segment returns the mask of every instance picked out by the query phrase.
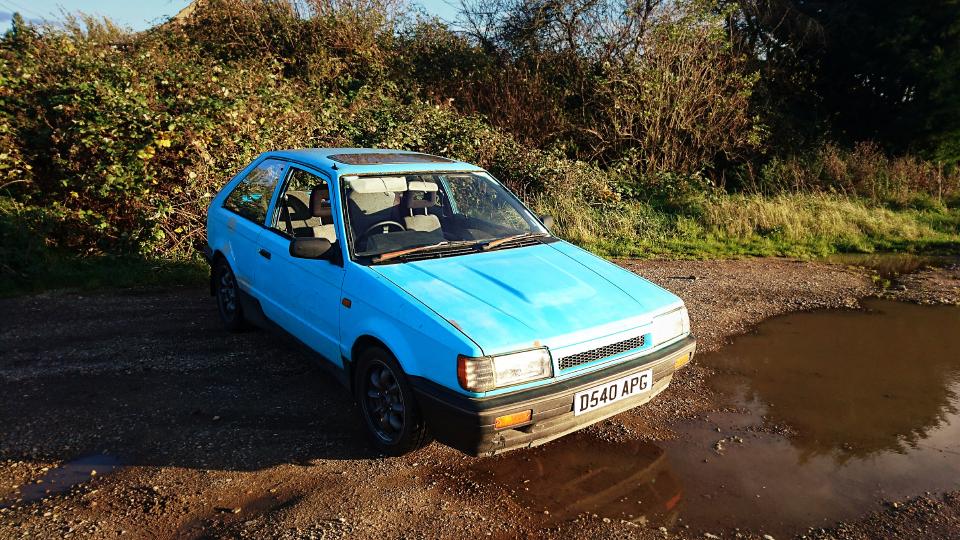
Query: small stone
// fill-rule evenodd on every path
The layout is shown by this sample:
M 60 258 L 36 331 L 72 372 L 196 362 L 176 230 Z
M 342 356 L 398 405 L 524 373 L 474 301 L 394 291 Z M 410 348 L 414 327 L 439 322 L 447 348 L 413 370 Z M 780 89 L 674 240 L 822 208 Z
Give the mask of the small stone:
M 544 515 L 548 515 L 551 513 L 547 510 L 544 510 L 543 513 Z
M 609 523 L 611 522 L 610 518 L 606 517 L 605 517 L 601 520 L 605 523 Z
M 212 420 L 214 421 L 218 421 L 222 418 L 221 417 L 217 415 L 218 416 L 213 416 Z
M 97 471 L 95 470 L 91 470 L 90 475 L 91 476 L 95 476 L 97 475 Z
M 231 512 L 234 514 L 238 514 L 240 513 L 242 509 L 240 507 L 236 507 L 231 510 Z
M 775 540 L 775 539 L 772 535 L 766 534 L 763 535 L 763 540 Z

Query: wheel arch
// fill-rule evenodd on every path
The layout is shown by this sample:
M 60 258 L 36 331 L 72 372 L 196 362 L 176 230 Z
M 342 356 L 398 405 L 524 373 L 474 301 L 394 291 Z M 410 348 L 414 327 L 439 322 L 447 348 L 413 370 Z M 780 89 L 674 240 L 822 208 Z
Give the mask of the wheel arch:
M 369 334 L 362 334 L 355 339 L 350 349 L 350 357 L 343 360 L 346 365 L 350 390 L 354 391 L 355 371 L 358 357 L 366 350 L 372 347 L 377 347 L 381 348 L 391 355 L 403 370 L 403 367 L 396 354 L 384 341 L 377 337 Z
M 218 249 L 213 251 L 213 253 L 210 259 L 209 291 L 211 296 L 216 296 L 215 271 L 216 266 L 222 261 L 228 263 L 226 256 Z

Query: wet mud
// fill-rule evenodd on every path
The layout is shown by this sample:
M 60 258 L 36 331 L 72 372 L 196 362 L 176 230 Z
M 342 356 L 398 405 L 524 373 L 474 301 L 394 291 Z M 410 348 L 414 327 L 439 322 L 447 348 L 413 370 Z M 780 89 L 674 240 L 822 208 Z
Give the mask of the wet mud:
M 650 526 L 696 532 L 749 530 L 777 536 L 798 534 L 812 527 L 821 527 L 877 509 L 884 499 L 893 501 L 930 492 L 960 489 L 960 340 L 960 308 L 870 300 L 863 310 L 835 310 L 793 314 L 771 319 L 727 347 L 697 359 L 720 373 L 710 382 L 733 411 L 714 413 L 673 426 L 679 437 L 666 442 L 607 442 L 583 433 L 531 450 L 479 462 L 468 471 L 474 480 L 500 489 L 532 514 L 548 522 L 589 515 Z

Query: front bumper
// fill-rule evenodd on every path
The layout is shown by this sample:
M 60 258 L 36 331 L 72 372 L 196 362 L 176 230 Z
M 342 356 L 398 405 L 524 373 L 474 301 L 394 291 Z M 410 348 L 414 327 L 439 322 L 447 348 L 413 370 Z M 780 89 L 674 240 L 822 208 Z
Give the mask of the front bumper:
M 642 405 L 667 388 L 675 371 L 674 362 L 687 353 L 692 358 L 696 348 L 696 341 L 691 335 L 678 342 L 652 353 L 619 363 L 585 375 L 514 393 L 486 398 L 473 398 L 459 394 L 426 379 L 415 377 L 411 380 L 422 413 L 433 435 L 437 440 L 471 455 L 488 456 L 519 448 L 537 446 L 629 409 Z M 578 392 L 646 369 L 652 369 L 655 383 L 651 391 L 626 399 L 575 417 L 573 407 L 574 395 Z M 532 420 L 524 425 L 498 430 L 493 426 L 495 418 L 532 409 Z

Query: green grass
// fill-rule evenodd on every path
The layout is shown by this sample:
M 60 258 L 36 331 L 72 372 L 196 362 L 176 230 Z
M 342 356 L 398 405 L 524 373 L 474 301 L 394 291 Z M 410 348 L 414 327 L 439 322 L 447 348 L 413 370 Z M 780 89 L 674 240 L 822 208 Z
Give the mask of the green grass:
M 787 256 L 810 258 L 839 253 L 905 252 L 923 254 L 960 254 L 960 209 L 938 206 L 922 209 L 890 209 L 843 197 L 807 194 L 771 197 L 726 195 L 691 202 L 671 211 L 641 202 L 621 202 L 600 207 L 585 207 L 568 200 L 560 202 L 540 199 L 533 202 L 538 211 L 556 216 L 560 236 L 606 257 L 711 259 L 756 256 Z M 78 289 L 83 290 L 145 286 L 204 285 L 209 272 L 201 259 L 171 260 L 128 257 L 74 257 L 52 253 L 39 246 L 39 239 L 7 237 L 9 247 L 0 250 L 7 260 L 0 260 L 0 295 L 7 296 L 56 289 Z M 11 256 L 25 253 L 37 254 L 13 262 Z
M 621 257 L 718 258 L 761 256 L 817 257 L 837 253 L 902 252 L 960 254 L 960 209 L 950 209 L 940 206 L 921 210 L 913 209 L 893 210 L 849 198 L 814 194 L 770 196 L 725 195 L 694 202 L 675 212 L 664 210 L 642 202 L 625 202 L 605 207 L 574 210 L 566 204 L 541 200 L 537 202 L 540 209 L 557 216 L 561 236 L 603 255 Z
M 84 258 L 68 257 L 52 257 L 42 264 L 38 263 L 20 272 L 4 272 L 0 277 L 0 296 L 11 296 L 57 289 L 80 290 L 92 290 L 108 288 L 189 286 L 202 286 L 207 283 L 209 271 L 204 261 L 198 259 L 173 261 L 163 260 L 150 260 L 132 257 L 117 257 L 101 256 Z

